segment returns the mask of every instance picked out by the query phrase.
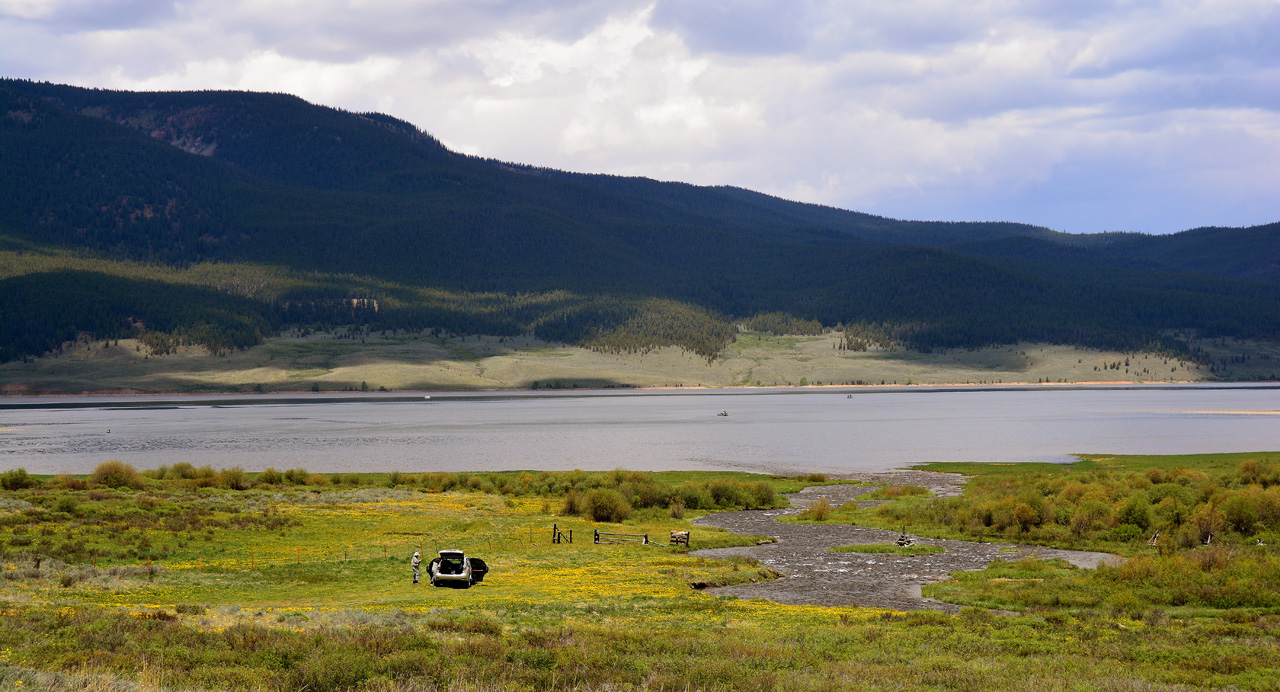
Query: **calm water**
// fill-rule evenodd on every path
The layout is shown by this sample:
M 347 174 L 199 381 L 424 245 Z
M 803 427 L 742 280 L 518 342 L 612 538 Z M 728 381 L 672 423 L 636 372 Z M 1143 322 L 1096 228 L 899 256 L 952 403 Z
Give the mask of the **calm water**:
M 859 390 L 732 392 L 525 394 L 325 397 L 217 397 L 0 399 L 0 468 L 24 467 L 32 473 L 85 473 L 104 460 L 122 459 L 142 469 L 178 462 L 253 470 L 302 467 L 314 472 L 539 469 L 729 469 L 786 472 L 888 469 L 919 461 L 1067 461 L 1072 453 L 1179 453 L 1280 450 L 1280 416 L 1247 412 L 1280 411 L 1280 388 L 1269 386 L 1189 386 L 1185 387 Z

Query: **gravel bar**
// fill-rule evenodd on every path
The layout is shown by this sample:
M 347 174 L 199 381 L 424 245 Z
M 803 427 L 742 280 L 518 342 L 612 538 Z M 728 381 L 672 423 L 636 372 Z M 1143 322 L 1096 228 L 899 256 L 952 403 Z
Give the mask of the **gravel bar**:
M 875 489 L 861 485 L 812 486 L 788 496 L 793 506 L 782 510 L 758 510 L 718 513 L 697 519 L 694 524 L 720 527 L 739 534 L 772 536 L 779 542 L 754 546 L 699 550 L 694 555 L 719 558 L 736 555 L 752 557 L 786 575 L 773 581 L 707 589 L 707 593 L 762 599 L 789 604 L 877 607 L 903 611 L 927 609 L 958 613 L 960 606 L 921 597 L 922 585 L 948 579 L 949 572 L 981 569 L 996 558 L 1017 559 L 1032 555 L 1045 559 L 1060 558 L 1082 568 L 1094 568 L 1104 562 L 1115 563 L 1124 559 L 1108 553 L 1064 550 L 1007 543 L 984 543 L 911 536 L 917 545 L 943 546 L 944 553 L 915 556 L 829 552 L 835 546 L 895 542 L 900 532 L 852 525 L 779 523 L 777 517 L 799 513 L 823 495 L 836 507 Z M 959 495 L 966 479 L 963 475 L 909 470 L 838 476 L 842 479 L 924 486 L 940 497 Z M 860 502 L 864 508 L 880 502 Z

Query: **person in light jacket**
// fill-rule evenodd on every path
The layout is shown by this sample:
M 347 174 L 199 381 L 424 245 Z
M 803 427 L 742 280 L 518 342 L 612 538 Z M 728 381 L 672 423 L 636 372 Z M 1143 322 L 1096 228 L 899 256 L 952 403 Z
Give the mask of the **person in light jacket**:
M 415 551 L 411 560 L 411 564 L 413 575 L 413 584 L 415 585 L 419 584 L 419 573 L 421 561 L 419 553 Z

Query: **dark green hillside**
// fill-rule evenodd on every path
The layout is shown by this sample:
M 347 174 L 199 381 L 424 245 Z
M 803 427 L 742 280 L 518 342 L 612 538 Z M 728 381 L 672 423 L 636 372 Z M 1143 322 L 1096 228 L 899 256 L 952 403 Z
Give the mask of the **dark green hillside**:
M 536 335 L 606 349 L 640 350 L 675 343 L 710 357 L 732 339 L 734 321 L 769 312 L 832 326 L 843 324 L 919 347 L 968 347 L 1030 339 L 1116 348 L 1177 347 L 1165 334 L 1182 329 L 1243 337 L 1274 338 L 1280 323 L 1280 284 L 1220 278 L 1164 269 L 1177 251 L 1147 257 L 1118 237 L 1105 244 L 1024 225 L 905 222 L 779 199 L 739 189 L 567 173 L 472 158 L 450 152 L 408 124 L 384 115 L 346 113 L 283 95 L 232 92 L 126 93 L 0 79 L 0 270 L 9 309 L 0 318 L 5 359 L 45 351 L 78 332 L 111 337 L 139 327 L 221 349 L 246 345 L 287 323 Z M 1226 246 L 1237 256 L 1267 257 L 1248 245 L 1269 240 L 1269 231 Z M 229 274 L 254 276 L 252 286 L 209 277 Z
M 131 337 L 141 332 L 154 352 L 164 352 L 181 343 L 200 344 L 215 352 L 254 345 L 279 325 L 281 316 L 266 305 L 213 290 L 86 272 L 33 273 L 0 281 L 0 362 L 59 349 L 64 342 L 75 340 L 81 332 L 103 339 Z
M 1201 228 L 1168 235 L 1150 235 L 1135 233 L 1105 233 L 1070 236 L 1059 234 L 1051 237 L 1013 236 L 945 245 L 947 249 L 964 254 L 999 260 L 1016 260 L 1084 266 L 1128 268 L 1138 267 L 1276 282 L 1280 282 L 1280 222 L 1266 225 L 1242 228 Z
M 3 83 L 11 93 L 33 97 L 63 111 L 113 122 L 192 153 L 227 162 L 261 178 L 330 190 L 377 189 L 381 192 L 398 183 L 402 188 L 421 189 L 424 179 L 406 179 L 397 172 L 431 170 L 433 162 L 454 157 L 435 140 L 405 122 L 380 114 L 361 116 L 329 108 L 319 108 L 290 95 L 242 92 L 122 92 L 8 80 Z
M 1166 236 L 1146 236 L 1127 233 L 1103 248 L 1114 256 L 1153 264 L 1167 269 L 1209 274 L 1243 277 L 1280 283 L 1280 222 L 1264 225 L 1242 228 L 1198 228 Z

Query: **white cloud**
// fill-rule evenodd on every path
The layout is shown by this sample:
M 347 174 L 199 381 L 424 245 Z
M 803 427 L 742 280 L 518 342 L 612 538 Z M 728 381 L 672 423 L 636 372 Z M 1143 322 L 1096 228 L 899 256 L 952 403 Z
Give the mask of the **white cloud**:
M 246 89 L 295 93 L 311 101 L 357 110 L 383 109 L 417 124 L 467 153 L 554 167 L 749 187 L 790 197 L 909 218 L 1012 219 L 1077 230 L 1128 229 L 1166 232 L 1196 225 L 1261 223 L 1280 219 L 1280 168 L 1280 41 L 1280 0 L 904 0 L 892 3 L 851 3 L 832 0 L 283 0 L 190 0 L 179 4 L 136 0 L 0 0 L 0 70 L 9 76 L 130 89 Z
M 371 56 L 352 63 L 338 64 L 286 57 L 273 49 L 249 54 L 235 61 L 219 58 L 185 63 L 175 71 L 136 79 L 117 73 L 109 86 L 133 90 L 153 91 L 187 89 L 195 85 L 209 89 L 287 92 L 317 103 L 327 104 L 359 102 L 371 96 L 370 88 L 379 85 L 386 86 L 394 79 L 400 66 L 400 60 L 383 56 Z

